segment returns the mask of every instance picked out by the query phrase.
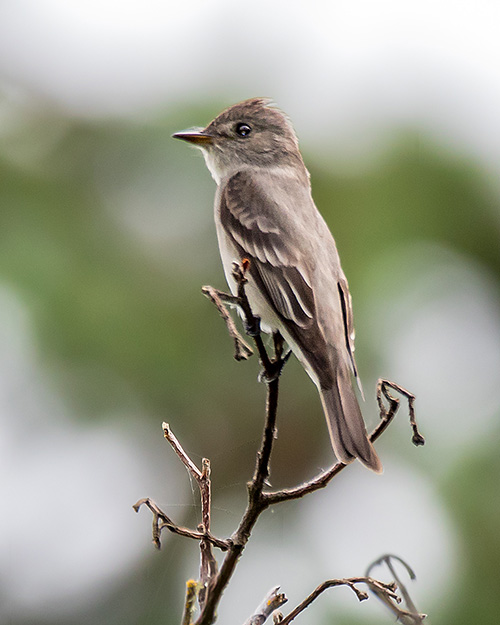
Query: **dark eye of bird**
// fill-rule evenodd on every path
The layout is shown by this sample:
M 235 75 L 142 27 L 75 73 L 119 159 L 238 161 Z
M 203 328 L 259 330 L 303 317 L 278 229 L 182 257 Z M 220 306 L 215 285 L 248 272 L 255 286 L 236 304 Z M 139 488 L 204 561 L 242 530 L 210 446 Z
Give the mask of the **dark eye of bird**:
M 248 136 L 251 132 L 251 128 L 248 124 L 244 123 L 238 123 L 235 128 L 236 132 L 239 136 L 244 137 Z

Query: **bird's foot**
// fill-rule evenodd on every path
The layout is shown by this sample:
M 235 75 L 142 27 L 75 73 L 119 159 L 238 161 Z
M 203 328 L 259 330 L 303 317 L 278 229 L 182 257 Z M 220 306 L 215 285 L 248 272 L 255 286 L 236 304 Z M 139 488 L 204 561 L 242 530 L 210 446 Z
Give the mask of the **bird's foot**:
M 288 350 L 283 357 L 270 361 L 266 371 L 266 369 L 262 369 L 258 377 L 258 382 L 269 384 L 279 378 L 282 372 L 284 367 L 290 356 L 292 352 L 291 350 Z
M 260 317 L 253 316 L 250 322 L 248 319 L 244 321 L 244 325 L 246 334 L 252 337 L 255 337 L 259 335 L 261 331 L 260 321 Z

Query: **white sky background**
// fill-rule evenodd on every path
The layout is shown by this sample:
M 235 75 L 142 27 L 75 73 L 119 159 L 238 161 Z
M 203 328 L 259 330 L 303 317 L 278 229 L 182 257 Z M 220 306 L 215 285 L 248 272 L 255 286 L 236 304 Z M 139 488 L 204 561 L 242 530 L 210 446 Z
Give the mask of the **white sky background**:
M 254 95 L 269 95 L 290 115 L 303 143 L 314 140 L 356 159 L 370 151 L 390 129 L 400 127 L 421 128 L 444 144 L 476 159 L 491 173 L 500 171 L 500 61 L 499 44 L 500 4 L 496 0 L 421 2 L 356 0 L 292 2 L 269 2 L 130 0 L 4 0 L 0 4 L 0 91 L 23 111 L 40 106 L 57 106 L 69 115 L 95 117 L 127 116 L 142 119 L 182 102 L 213 99 L 228 104 Z M 13 538 L 0 534 L 0 554 L 10 569 L 0 569 L 0 574 L 9 577 L 16 610 L 69 609 L 58 603 L 62 579 L 69 598 L 84 605 L 88 590 L 103 583 L 102 536 L 91 535 L 86 553 L 68 554 L 56 539 L 37 553 L 37 536 L 24 543 L 26 527 L 18 523 L 15 510 L 5 520 Z M 477 350 L 500 344 L 499 305 L 491 286 L 478 280 L 466 260 L 442 253 L 435 255 L 436 281 L 432 275 L 422 288 L 439 283 L 439 268 L 453 264 L 464 288 L 411 317 L 400 331 L 407 341 L 402 352 L 416 355 L 408 376 L 428 388 L 425 366 L 429 345 L 421 340 L 421 328 L 447 328 L 436 362 L 448 362 L 458 336 L 472 335 Z M 61 418 L 48 423 L 60 433 L 31 470 L 39 476 L 26 494 L 32 501 L 43 495 L 42 486 L 68 469 L 55 446 L 72 451 L 76 477 L 96 480 L 80 452 L 82 433 L 59 407 Z M 107 545 L 106 560 L 121 552 L 125 568 L 145 554 L 145 533 L 134 517 L 122 536 L 121 546 Z M 129 437 L 123 437 L 113 452 L 116 463 L 139 481 L 158 485 L 146 458 L 136 458 L 134 467 L 127 462 L 134 448 Z M 33 404 L 50 413 L 51 401 L 35 393 L 40 384 L 35 354 L 23 355 L 18 369 L 24 380 L 37 379 Z M 453 533 L 442 511 L 437 513 L 430 542 L 452 551 Z M 24 570 L 6 557 L 16 545 L 26 545 L 20 563 L 30 562 L 31 581 L 38 594 L 20 586 Z M 490 351 L 493 366 L 476 380 L 492 398 L 498 385 L 498 361 Z M 432 425 L 434 445 L 429 454 L 440 454 L 446 447 L 447 435 L 437 413 Z M 471 293 L 478 307 L 453 321 L 457 303 Z M 6 398 L 3 417 L 15 408 L 8 379 L 3 376 L 0 387 Z M 122 493 L 109 512 L 117 515 L 134 501 L 130 492 Z M 43 558 L 49 552 L 62 565 L 49 576 Z M 437 561 L 422 557 L 421 571 L 424 580 Z M 391 351 L 395 370 L 404 371 L 409 364 Z M 40 530 L 49 538 L 55 520 L 46 517 Z M 12 454 L 28 476 L 30 454 L 26 457 Z M 95 491 L 89 487 L 88 502 L 69 502 L 77 509 L 89 506 Z M 29 337 L 29 320 L 11 336 Z M 109 437 L 109 431 L 95 433 L 95 454 L 100 454 L 100 436 Z M 20 437 L 17 431 L 4 434 L 5 446 Z M 482 418 L 490 428 L 496 402 Z M 92 522 L 80 511 L 79 519 L 83 531 Z M 39 417 L 37 410 L 20 406 L 19 411 Z M 103 479 L 100 497 L 109 492 L 109 484 Z M 66 563 L 73 569 L 71 578 L 64 573 Z M 449 394 L 442 388 L 435 390 L 436 397 Z M 477 327 L 478 312 L 487 322 Z M 401 307 L 411 294 L 402 292 Z M 68 485 L 61 479 L 60 490 L 65 493 Z M 414 526 L 423 526 L 415 512 Z M 22 346 L 8 352 L 24 354 Z M 321 512 L 324 500 L 318 501 L 316 511 Z M 378 311 L 381 319 L 387 319 L 387 311 Z M 104 570 L 111 577 L 117 574 L 114 569 Z M 428 257 L 425 245 L 419 258 Z M 102 475 L 110 477 L 106 468 L 101 466 Z M 420 512 L 424 518 L 431 504 Z M 24 475 L 16 469 L 16 480 Z M 474 352 L 481 363 L 483 354 Z M 86 493 L 84 483 L 78 492 Z
M 251 2 L 184 0 L 178 3 L 161 0 L 16 0 L 0 4 L 0 78 L 15 88 L 21 86 L 77 115 L 127 115 L 143 117 L 146 109 L 165 109 L 170 103 L 214 96 L 228 102 L 256 95 L 269 95 L 291 115 L 302 139 L 310 134 L 349 148 L 365 150 L 386 128 L 396 125 L 418 125 L 497 168 L 500 163 L 499 119 L 500 95 L 498 31 L 500 6 L 495 0 L 422 2 L 357 0 L 293 2 Z

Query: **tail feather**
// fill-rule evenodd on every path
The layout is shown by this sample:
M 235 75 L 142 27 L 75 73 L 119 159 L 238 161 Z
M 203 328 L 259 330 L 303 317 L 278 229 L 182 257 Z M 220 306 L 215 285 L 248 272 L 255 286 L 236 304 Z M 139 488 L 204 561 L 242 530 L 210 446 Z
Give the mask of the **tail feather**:
M 357 458 L 366 466 L 378 474 L 383 470 L 381 462 L 371 442 L 369 441 L 360 408 L 353 389 L 349 376 L 340 374 L 332 387 L 328 389 L 320 388 L 320 394 L 330 434 L 332 445 L 337 458 L 343 462 L 348 463 Z

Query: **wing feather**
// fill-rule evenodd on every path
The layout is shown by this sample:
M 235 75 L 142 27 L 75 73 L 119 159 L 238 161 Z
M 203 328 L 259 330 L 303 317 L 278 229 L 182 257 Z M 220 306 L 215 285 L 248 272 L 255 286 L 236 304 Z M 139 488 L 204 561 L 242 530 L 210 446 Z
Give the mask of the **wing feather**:
M 360 392 L 364 400 L 364 395 L 357 369 L 354 354 L 354 342 L 355 334 L 353 322 L 352 307 L 352 301 L 347 282 L 344 278 L 338 281 L 338 288 L 343 318 L 345 341 L 350 360 L 352 372 L 356 379 Z
M 293 230 L 293 220 L 283 214 L 284 207 L 278 205 L 249 171 L 240 171 L 228 181 L 222 193 L 220 209 L 221 223 L 226 233 L 241 251 L 242 255 L 251 257 L 251 270 L 264 288 L 264 294 L 280 316 L 302 328 L 308 327 L 314 318 L 315 310 L 314 294 L 311 285 L 310 269 L 308 265 L 309 259 L 300 258 L 297 238 L 301 234 Z

